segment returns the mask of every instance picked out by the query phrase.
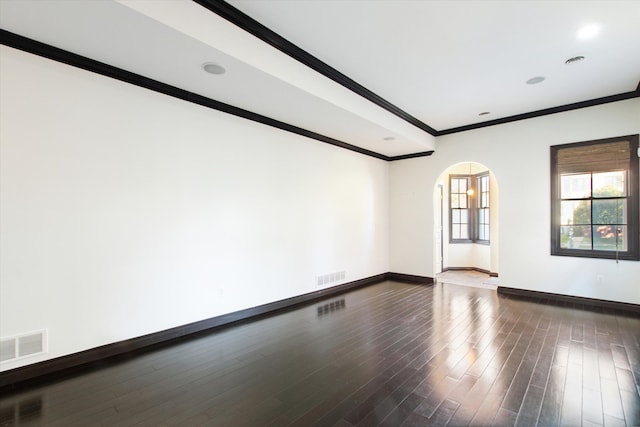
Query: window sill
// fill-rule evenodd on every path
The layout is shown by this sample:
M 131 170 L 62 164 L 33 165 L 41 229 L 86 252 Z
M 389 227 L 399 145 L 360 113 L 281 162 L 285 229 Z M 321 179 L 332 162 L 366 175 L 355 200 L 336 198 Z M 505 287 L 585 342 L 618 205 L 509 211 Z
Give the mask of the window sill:
M 477 244 L 485 246 L 490 246 L 490 241 L 482 241 L 462 240 L 451 240 L 450 239 L 449 244 Z
M 621 252 L 616 255 L 616 252 L 590 251 L 562 250 L 552 249 L 551 254 L 553 256 L 561 256 L 582 258 L 601 259 L 606 259 L 632 261 L 640 261 L 640 255 L 627 252 Z

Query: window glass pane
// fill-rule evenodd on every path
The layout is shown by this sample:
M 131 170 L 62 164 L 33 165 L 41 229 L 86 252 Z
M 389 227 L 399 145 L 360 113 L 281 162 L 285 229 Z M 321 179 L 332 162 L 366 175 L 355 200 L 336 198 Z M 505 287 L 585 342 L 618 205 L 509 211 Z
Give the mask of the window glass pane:
M 467 180 L 465 179 L 460 179 L 459 182 L 459 193 L 466 193 L 467 189 Z
M 484 192 L 486 193 L 482 193 L 481 200 L 481 207 L 488 207 L 489 203 L 488 202 L 488 193 Z
M 582 224 L 591 224 L 591 202 L 586 200 L 579 201 L 561 201 L 561 225 Z
M 486 209 L 485 219 L 485 223 L 488 225 L 490 222 L 490 220 L 489 209 Z
M 480 209 L 478 212 L 478 223 L 481 224 L 485 224 L 488 218 L 487 217 L 488 213 L 487 209 Z
M 456 224 L 460 223 L 460 211 L 456 209 L 457 210 L 452 210 L 452 223 Z
M 626 211 L 627 213 L 626 199 L 609 199 L 605 200 L 593 200 L 593 224 L 627 224 Z
M 577 198 L 585 198 L 591 196 L 591 174 L 570 174 L 561 176 L 561 191 L 560 198 L 564 199 Z
M 560 242 L 561 248 L 582 249 L 591 250 L 591 226 L 561 226 L 560 229 L 561 236 Z
M 465 194 L 460 194 L 459 199 L 460 208 L 467 208 L 467 195 Z
M 460 233 L 460 238 L 463 239 L 469 239 L 468 230 L 468 228 L 466 224 L 462 225 L 461 224 Z
M 465 208 L 465 210 L 460 210 L 460 222 L 465 224 L 468 223 L 468 212 Z
M 615 172 L 595 173 L 593 175 L 593 197 L 613 197 L 626 196 L 626 191 L 625 178 L 626 174 L 625 171 L 613 171 Z
M 489 240 L 489 229 L 487 225 L 483 225 L 479 226 L 479 234 L 478 236 L 479 240 L 483 240 L 485 241 Z
M 460 239 L 460 226 L 458 225 L 453 225 L 452 228 L 452 238 L 455 239 Z
M 452 179 L 451 182 L 451 193 L 458 193 L 459 191 L 458 179 Z
M 459 208 L 459 195 L 457 194 L 451 194 L 451 208 Z
M 593 227 L 593 240 L 594 250 L 623 251 L 627 250 L 627 226 L 605 225 L 598 225 Z
M 480 225 L 479 228 L 479 234 L 478 236 L 479 240 L 489 240 L 489 229 L 487 225 Z

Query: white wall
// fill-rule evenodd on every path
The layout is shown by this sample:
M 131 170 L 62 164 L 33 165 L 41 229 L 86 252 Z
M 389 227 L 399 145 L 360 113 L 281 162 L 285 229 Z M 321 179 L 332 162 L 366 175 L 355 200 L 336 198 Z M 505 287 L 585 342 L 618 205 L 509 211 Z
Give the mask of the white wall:
M 388 163 L 182 101 L 1 46 L 0 127 L 0 190 L 0 337 L 49 328 L 49 354 L 0 366 L 4 370 L 317 290 L 315 276 L 345 270 L 347 282 L 388 271 Z
M 445 168 L 455 163 L 472 160 L 487 166 L 494 174 L 499 185 L 499 242 L 500 284 L 503 286 L 640 304 L 640 262 L 590 259 L 550 256 L 550 185 L 549 146 L 558 144 L 640 133 L 640 98 L 629 100 L 439 137 L 434 156 L 392 162 L 390 169 L 390 262 L 392 271 L 433 277 L 433 241 L 434 219 L 432 203 L 434 188 L 437 178 Z M 604 284 L 597 284 L 597 275 L 604 275 Z

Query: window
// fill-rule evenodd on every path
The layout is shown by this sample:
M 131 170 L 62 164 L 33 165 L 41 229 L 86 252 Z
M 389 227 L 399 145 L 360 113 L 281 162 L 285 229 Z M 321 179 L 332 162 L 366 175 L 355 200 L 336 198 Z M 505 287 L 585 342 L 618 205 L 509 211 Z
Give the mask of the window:
M 469 213 L 469 196 L 467 193 L 470 186 L 470 177 L 466 176 L 450 176 L 450 233 L 451 241 L 469 241 L 470 237 L 469 228 L 470 230 Z
M 554 146 L 551 147 L 551 255 L 639 260 L 638 239 L 638 225 L 639 219 L 638 200 L 639 196 L 638 183 L 638 135 Z
M 477 205 L 478 213 L 477 240 L 489 242 L 489 188 L 489 175 L 487 174 L 476 176 L 477 188 Z
M 488 171 L 477 175 L 450 175 L 450 243 L 489 243 L 490 232 L 489 189 L 489 176 Z

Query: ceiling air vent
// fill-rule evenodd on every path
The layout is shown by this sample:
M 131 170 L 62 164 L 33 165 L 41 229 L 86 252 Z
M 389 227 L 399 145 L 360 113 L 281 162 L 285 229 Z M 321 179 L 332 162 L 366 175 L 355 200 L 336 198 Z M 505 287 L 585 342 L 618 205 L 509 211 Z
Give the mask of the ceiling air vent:
M 583 56 L 576 56 L 566 60 L 565 63 L 566 65 L 570 65 L 581 61 L 585 59 L 585 57 Z

